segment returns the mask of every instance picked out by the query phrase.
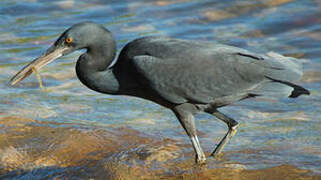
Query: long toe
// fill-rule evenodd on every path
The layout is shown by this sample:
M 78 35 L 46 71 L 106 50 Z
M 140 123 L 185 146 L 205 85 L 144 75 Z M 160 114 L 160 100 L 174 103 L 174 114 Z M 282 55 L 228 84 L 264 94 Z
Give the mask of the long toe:
M 223 153 L 221 152 L 214 151 L 210 156 L 212 156 L 214 158 L 218 158 L 222 157 Z
M 199 156 L 196 155 L 196 162 L 198 165 L 202 165 L 206 164 L 206 159 L 205 155 Z

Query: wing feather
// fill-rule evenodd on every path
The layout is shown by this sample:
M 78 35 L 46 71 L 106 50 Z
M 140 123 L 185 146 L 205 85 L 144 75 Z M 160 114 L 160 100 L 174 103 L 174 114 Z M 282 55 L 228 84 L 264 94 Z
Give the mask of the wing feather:
M 228 96 L 231 100 L 235 95 L 235 101 L 239 101 L 240 94 L 259 95 L 268 95 L 289 94 L 293 88 L 288 88 L 283 82 L 298 80 L 302 74 L 298 61 L 294 58 L 290 58 L 274 53 L 270 53 L 263 55 L 258 54 L 239 48 L 231 46 L 197 41 L 189 41 L 176 39 L 155 37 L 147 37 L 133 42 L 124 48 L 127 52 L 122 58 L 131 64 L 130 69 L 139 84 L 156 92 L 163 98 L 172 103 L 183 103 L 187 102 L 198 103 L 211 103 L 216 99 Z M 270 79 L 280 80 L 282 81 L 273 81 Z
M 257 84 L 264 78 L 260 73 L 263 72 L 263 68 L 251 62 L 251 60 L 245 60 L 240 63 L 234 63 L 238 58 L 233 54 L 231 55 L 222 55 L 213 60 L 209 58 L 204 58 L 198 62 L 196 61 L 184 61 L 184 59 L 166 59 L 166 60 L 151 56 L 141 55 L 143 56 L 135 56 L 132 60 L 137 72 L 140 76 L 139 80 L 142 85 L 147 86 L 157 92 L 160 96 L 173 103 L 182 103 L 186 102 L 201 103 L 210 103 L 216 98 L 244 93 Z

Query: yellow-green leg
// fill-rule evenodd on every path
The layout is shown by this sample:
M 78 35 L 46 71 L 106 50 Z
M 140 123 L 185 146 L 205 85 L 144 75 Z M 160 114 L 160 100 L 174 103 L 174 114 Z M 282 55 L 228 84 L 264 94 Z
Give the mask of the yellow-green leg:
M 220 153 L 221 153 L 224 147 L 236 133 L 238 128 L 238 122 L 231 118 L 225 115 L 217 110 L 210 112 L 219 119 L 226 123 L 228 126 L 228 131 L 226 134 L 219 143 L 215 149 L 212 153 L 211 156 L 215 157 Z

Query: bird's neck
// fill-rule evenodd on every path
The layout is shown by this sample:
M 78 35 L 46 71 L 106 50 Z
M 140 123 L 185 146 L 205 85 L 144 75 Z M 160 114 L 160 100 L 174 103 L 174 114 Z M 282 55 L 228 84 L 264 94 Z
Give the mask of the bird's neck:
M 99 43 L 87 47 L 87 51 L 83 56 L 83 61 L 87 61 L 85 63 L 87 70 L 88 68 L 94 71 L 102 71 L 107 69 L 114 59 L 116 55 L 116 45 L 115 41 L 111 38 L 104 40 Z
M 109 42 L 108 44 L 101 44 L 87 48 L 87 52 L 80 56 L 77 62 L 76 67 L 76 71 L 77 75 L 81 82 L 89 88 L 96 91 L 104 93 L 113 94 L 119 94 L 119 83 L 112 69 L 108 68 L 111 63 L 115 57 L 116 51 L 116 46 L 114 42 L 112 43 Z
M 76 69 L 77 75 L 81 82 L 89 88 L 95 91 L 103 93 L 111 94 L 115 95 L 120 94 L 120 86 L 118 80 L 113 71 L 113 69 L 107 69 L 103 71 L 95 71 L 79 70 L 81 69 L 80 67 L 82 66 L 76 66 Z

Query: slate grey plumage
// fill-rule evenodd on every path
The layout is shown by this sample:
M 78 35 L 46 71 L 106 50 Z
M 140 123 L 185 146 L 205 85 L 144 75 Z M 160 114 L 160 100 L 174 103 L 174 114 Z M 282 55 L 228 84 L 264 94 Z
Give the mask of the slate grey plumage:
M 283 56 L 276 53 L 258 54 L 239 48 L 226 45 L 199 41 L 183 40 L 165 37 L 145 37 L 137 39 L 127 44 L 120 53 L 116 63 L 110 67 L 116 53 L 116 44 L 110 32 L 102 26 L 91 22 L 85 22 L 73 26 L 64 32 L 55 43 L 45 54 L 31 63 L 13 77 L 10 83 L 15 84 L 30 74 L 32 68 L 39 68 L 56 58 L 79 49 L 87 49 L 86 53 L 82 54 L 77 61 L 76 69 L 77 75 L 81 82 L 91 89 L 104 93 L 118 95 L 127 95 L 139 97 L 152 101 L 172 110 L 190 138 L 196 153 L 196 161 L 203 164 L 206 158 L 198 140 L 194 120 L 194 115 L 199 112 L 210 113 L 227 124 L 230 129 L 213 152 L 213 156 L 217 155 L 236 132 L 238 124 L 235 120 L 219 112 L 217 108 L 248 98 L 258 96 L 282 96 L 297 97 L 303 94 L 309 94 L 309 91 L 292 83 L 301 78 L 302 72 L 299 60 Z

